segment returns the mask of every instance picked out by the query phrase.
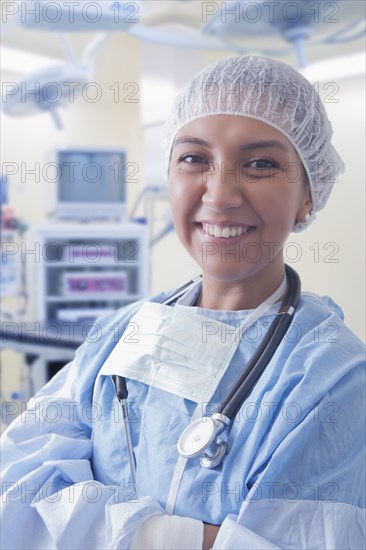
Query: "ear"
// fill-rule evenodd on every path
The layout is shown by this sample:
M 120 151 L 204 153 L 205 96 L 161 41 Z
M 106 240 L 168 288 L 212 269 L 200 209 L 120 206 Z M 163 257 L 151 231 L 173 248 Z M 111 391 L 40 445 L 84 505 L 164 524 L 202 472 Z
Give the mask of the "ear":
M 302 223 L 306 221 L 305 216 L 311 212 L 313 204 L 310 191 L 310 185 L 306 184 L 301 202 L 298 210 L 296 216 L 296 223 Z

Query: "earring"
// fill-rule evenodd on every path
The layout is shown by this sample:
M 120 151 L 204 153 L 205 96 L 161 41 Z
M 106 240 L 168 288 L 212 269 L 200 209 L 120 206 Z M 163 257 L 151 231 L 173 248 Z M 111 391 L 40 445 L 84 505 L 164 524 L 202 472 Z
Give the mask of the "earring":
M 309 210 L 311 211 L 305 215 L 304 220 L 306 222 L 308 222 L 311 218 L 314 213 L 313 210 Z

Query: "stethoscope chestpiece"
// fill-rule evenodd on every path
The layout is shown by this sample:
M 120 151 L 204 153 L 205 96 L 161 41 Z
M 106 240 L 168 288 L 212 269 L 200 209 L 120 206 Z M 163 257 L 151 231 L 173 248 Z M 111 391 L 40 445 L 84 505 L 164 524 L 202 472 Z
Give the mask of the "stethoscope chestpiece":
M 227 443 L 218 437 L 215 442 L 215 446 L 213 454 L 211 452 L 211 448 L 207 449 L 204 456 L 200 458 L 200 462 L 201 466 L 210 469 L 217 467 L 222 461 L 224 457 L 227 452 Z
M 177 444 L 177 448 L 180 455 L 186 459 L 201 456 L 200 462 L 203 467 L 210 468 L 215 468 L 222 460 L 226 453 L 227 447 L 227 443 L 218 437 L 224 430 L 228 428 L 231 422 L 226 416 L 217 413 L 209 417 L 203 417 L 194 421 L 184 430 L 179 439 Z

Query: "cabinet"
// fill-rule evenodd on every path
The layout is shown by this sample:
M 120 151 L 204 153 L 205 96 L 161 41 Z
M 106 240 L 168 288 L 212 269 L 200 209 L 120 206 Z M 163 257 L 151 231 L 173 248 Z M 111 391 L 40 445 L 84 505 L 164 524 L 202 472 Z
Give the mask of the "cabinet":
M 18 235 L 15 230 L 1 228 L 0 235 L 1 252 L 0 253 L 0 264 L 1 268 L 0 273 L 0 297 L 9 296 L 16 296 L 19 294 L 20 276 L 20 269 Z
M 147 296 L 150 288 L 150 263 L 148 243 L 148 229 L 146 225 L 134 223 L 117 224 L 71 223 L 64 222 L 40 226 L 33 233 L 33 249 L 38 260 L 36 264 L 36 286 L 37 290 L 36 303 L 37 317 L 39 321 L 68 323 L 91 324 L 96 318 Z M 43 375 L 36 381 L 38 387 L 48 380 L 66 361 L 57 356 L 57 360 L 45 362 Z

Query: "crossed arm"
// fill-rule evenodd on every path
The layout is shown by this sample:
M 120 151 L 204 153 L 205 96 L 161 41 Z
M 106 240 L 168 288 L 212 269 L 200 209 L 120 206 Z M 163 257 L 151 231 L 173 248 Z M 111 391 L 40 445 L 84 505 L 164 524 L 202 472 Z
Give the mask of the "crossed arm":
M 212 548 L 213 546 L 220 527 L 219 525 L 215 525 L 204 523 L 204 538 L 203 543 L 202 550 L 208 550 Z

